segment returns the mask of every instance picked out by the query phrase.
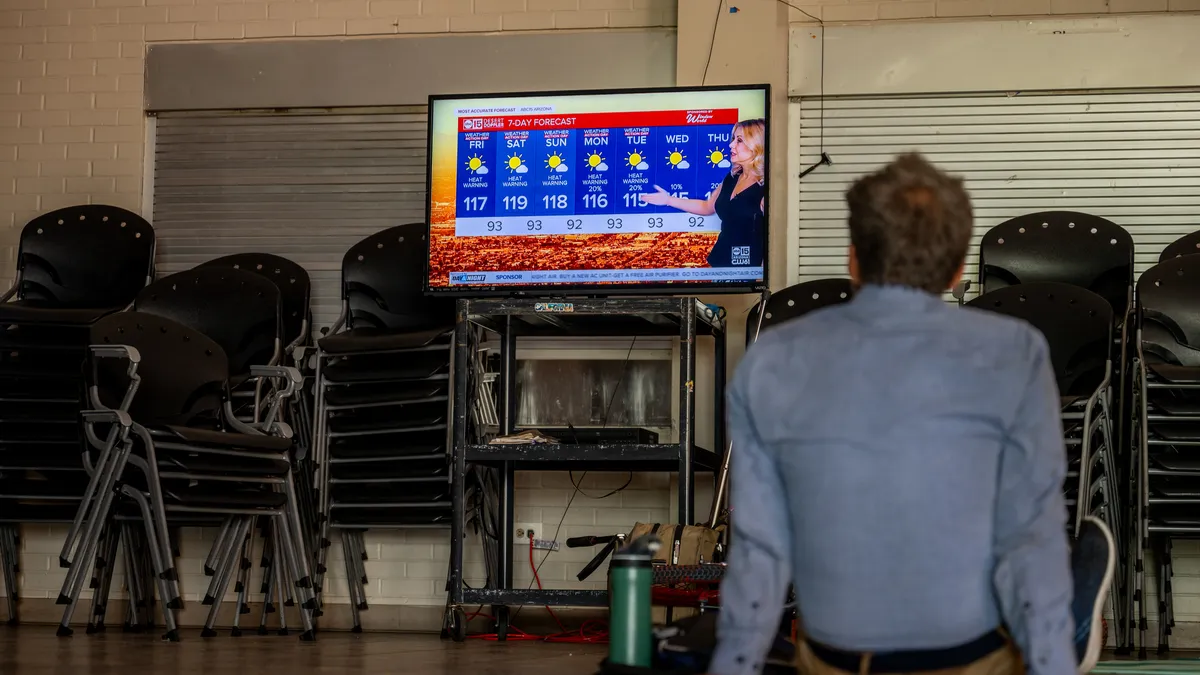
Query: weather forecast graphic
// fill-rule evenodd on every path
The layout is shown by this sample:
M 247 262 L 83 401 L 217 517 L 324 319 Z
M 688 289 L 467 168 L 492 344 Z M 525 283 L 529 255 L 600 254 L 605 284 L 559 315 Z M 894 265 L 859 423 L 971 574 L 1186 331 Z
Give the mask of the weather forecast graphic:
M 432 109 L 430 287 L 671 283 L 752 283 L 763 279 L 762 263 L 718 268 L 709 259 L 724 225 L 715 203 L 735 169 L 731 154 L 739 142 L 735 132 L 741 120 L 765 117 L 766 98 L 761 90 L 725 90 L 672 93 L 513 97 L 506 99 L 434 99 Z M 765 198 L 757 207 L 760 218 L 765 218 Z

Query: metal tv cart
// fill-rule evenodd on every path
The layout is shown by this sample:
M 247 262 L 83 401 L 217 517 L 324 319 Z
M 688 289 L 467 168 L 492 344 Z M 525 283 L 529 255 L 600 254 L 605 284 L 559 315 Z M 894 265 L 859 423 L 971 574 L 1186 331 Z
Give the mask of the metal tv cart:
M 457 300 L 452 435 L 453 512 L 452 516 L 447 631 L 456 642 L 466 638 L 466 606 L 493 605 L 497 635 L 503 640 L 508 630 L 509 607 L 529 605 L 607 607 L 607 591 L 513 588 L 514 504 L 514 475 L 516 471 L 606 471 L 673 472 L 678 475 L 679 523 L 695 523 L 694 487 L 696 471 L 716 473 L 722 458 L 715 452 L 695 446 L 695 408 L 696 341 L 700 337 L 711 336 L 715 341 L 713 409 L 715 448 L 725 448 L 724 401 L 726 362 L 726 321 L 694 297 L 625 297 L 621 298 L 541 299 L 517 298 L 465 299 Z M 475 323 L 498 333 L 500 344 L 500 367 L 496 385 L 499 435 L 513 434 L 516 419 L 515 372 L 517 336 L 597 337 L 679 336 L 679 396 L 678 443 L 630 444 L 625 443 L 490 445 L 469 443 L 468 426 L 475 398 L 467 383 L 477 381 L 470 371 L 478 362 L 471 353 L 470 331 Z M 464 541 L 467 532 L 465 483 L 468 464 L 481 464 L 500 469 L 499 508 L 503 525 L 498 533 L 498 588 L 467 588 L 463 578 Z

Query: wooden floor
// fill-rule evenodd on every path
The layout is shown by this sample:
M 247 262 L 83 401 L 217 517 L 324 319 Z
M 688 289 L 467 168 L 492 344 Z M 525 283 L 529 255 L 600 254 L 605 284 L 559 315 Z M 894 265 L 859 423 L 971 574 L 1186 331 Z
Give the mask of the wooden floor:
M 234 639 L 224 632 L 217 638 L 201 639 L 196 630 L 185 629 L 180 643 L 164 643 L 149 635 L 126 635 L 117 630 L 98 636 L 87 636 L 80 631 L 71 638 L 56 638 L 53 626 L 0 627 L 0 673 L 26 675 L 129 675 L 133 673 L 172 673 L 178 675 L 205 675 L 216 673 L 263 675 L 353 674 L 392 675 L 399 673 L 430 675 L 592 675 L 607 649 L 604 645 L 551 644 L 532 642 L 499 643 L 470 640 L 463 645 L 441 640 L 436 635 L 322 633 L 316 643 L 301 644 L 296 637 L 245 635 Z

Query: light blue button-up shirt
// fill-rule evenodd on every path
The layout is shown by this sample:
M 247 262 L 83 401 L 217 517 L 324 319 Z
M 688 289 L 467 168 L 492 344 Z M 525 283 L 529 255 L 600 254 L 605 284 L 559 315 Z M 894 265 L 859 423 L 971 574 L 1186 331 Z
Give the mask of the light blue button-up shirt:
M 865 286 L 849 303 L 824 309 L 767 331 L 747 353 L 729 387 L 729 427 L 734 445 L 731 476 L 732 544 L 722 590 L 718 648 L 710 669 L 715 675 L 746 675 L 758 672 L 778 626 L 789 581 L 794 581 L 805 634 L 817 642 L 842 650 L 878 652 L 945 648 L 965 643 L 1003 625 L 1013 637 L 1033 675 L 1072 675 L 1076 672 L 1066 514 L 1062 491 L 1066 462 L 1057 390 L 1045 338 L 1028 324 L 995 314 L 948 305 L 935 295 L 904 287 Z

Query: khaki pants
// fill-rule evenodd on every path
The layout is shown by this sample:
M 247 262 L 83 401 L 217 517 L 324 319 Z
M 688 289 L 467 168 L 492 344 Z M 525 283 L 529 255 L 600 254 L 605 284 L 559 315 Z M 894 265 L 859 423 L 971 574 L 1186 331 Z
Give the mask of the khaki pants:
M 1006 647 L 998 650 L 972 663 L 963 666 L 933 671 L 926 671 L 926 675 L 1025 675 L 1025 669 L 1022 658 L 1018 650 L 1011 643 Z M 797 654 L 799 675 L 865 675 L 870 672 L 870 654 L 865 654 L 862 658 L 858 673 L 850 673 L 826 664 L 815 655 L 802 634 L 797 637 Z M 896 674 L 900 675 L 919 675 L 917 674 Z

